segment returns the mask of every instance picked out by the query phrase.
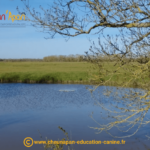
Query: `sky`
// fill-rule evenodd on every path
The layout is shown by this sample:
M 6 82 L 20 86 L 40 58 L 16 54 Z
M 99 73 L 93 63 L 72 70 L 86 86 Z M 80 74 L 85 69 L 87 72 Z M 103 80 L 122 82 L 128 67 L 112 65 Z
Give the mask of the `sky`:
M 11 24 L 15 23 L 23 23 L 26 25 L 22 27 L 5 27 L 0 26 L 0 58 L 3 59 L 9 59 L 30 58 L 34 58 L 41 59 L 44 57 L 52 55 L 68 55 L 72 54 L 76 55 L 77 54 L 84 55 L 86 51 L 88 51 L 91 45 L 91 44 L 88 39 L 92 39 L 93 41 L 98 42 L 98 38 L 94 35 L 83 35 L 71 38 L 66 42 L 66 41 L 63 37 L 59 36 L 53 39 L 46 39 L 44 38 L 49 36 L 47 33 L 39 32 L 42 31 L 32 26 L 30 22 L 22 21 L 15 21 L 12 23 L 12 21 L 8 19 L 8 14 L 6 14 L 6 10 L 7 10 L 13 14 L 11 15 L 17 15 L 18 13 L 16 9 L 17 5 L 21 11 L 22 9 L 23 11 L 24 6 L 21 0 L 0 0 L 0 15 L 5 14 L 6 18 L 6 20 L 0 20 L 0 25 L 4 23 L 11 23 Z M 40 4 L 42 7 L 47 8 L 51 1 L 49 0 L 30 0 L 29 3 L 30 8 L 39 8 Z M 108 32 L 111 33 L 115 33 L 114 29 L 109 29 Z

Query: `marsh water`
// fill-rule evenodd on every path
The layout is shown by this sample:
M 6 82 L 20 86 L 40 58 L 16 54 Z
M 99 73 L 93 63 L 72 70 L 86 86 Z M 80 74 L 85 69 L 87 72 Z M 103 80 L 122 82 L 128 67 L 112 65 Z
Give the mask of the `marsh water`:
M 110 140 L 120 141 L 123 139 L 127 143 L 118 145 L 116 144 L 75 144 L 70 146 L 75 150 L 89 150 L 93 149 L 96 150 L 104 149 L 102 150 L 113 149 L 139 149 L 146 150 L 150 149 L 150 140 L 145 135 L 150 135 L 150 128 L 149 124 L 142 126 L 136 134 L 128 138 L 115 138 L 111 136 L 104 131 L 99 134 L 96 134 L 97 130 L 89 127 L 100 127 L 91 117 L 91 113 L 93 112 L 93 117 L 98 123 L 105 124 L 110 121 L 102 108 L 96 104 L 94 99 L 91 97 L 91 93 L 86 89 L 87 85 L 69 84 L 31 84 L 13 83 L 11 84 L 0 84 L 0 149 L 5 150 L 44 150 L 43 146 L 42 144 L 36 145 L 34 144 L 32 147 L 28 148 L 23 145 L 23 140 L 27 137 L 31 137 L 32 139 L 37 141 L 49 139 L 50 140 L 60 140 L 65 137 L 64 133 L 57 127 L 60 126 L 65 129 L 69 136 L 70 140 L 78 141 L 82 140 L 87 141 L 93 141 L 91 140 L 100 141 L 112 141 Z M 100 98 L 107 106 L 111 103 L 113 102 L 113 97 L 109 97 L 109 98 L 102 94 L 106 87 L 102 86 L 97 88 L 97 90 L 102 92 L 96 96 Z M 126 135 L 126 133 L 119 132 L 115 127 L 110 130 L 112 135 L 122 136 Z M 136 126 L 130 130 L 128 134 L 132 134 L 136 130 Z M 148 111 L 147 118 L 150 114 Z M 67 149 L 66 145 L 63 149 Z M 95 91 L 95 95 L 98 93 Z M 100 115 L 103 114 L 103 117 Z

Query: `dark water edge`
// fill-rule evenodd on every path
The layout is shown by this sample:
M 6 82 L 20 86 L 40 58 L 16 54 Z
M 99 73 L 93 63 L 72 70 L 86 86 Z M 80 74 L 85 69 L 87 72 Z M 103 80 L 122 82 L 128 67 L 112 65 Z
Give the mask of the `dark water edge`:
M 60 80 L 56 81 L 58 80 L 54 81 L 50 80 L 51 81 L 39 80 L 41 81 L 29 80 L 22 81 L 20 80 L 4 80 L 0 79 L 0 84 L 7 83 L 20 83 L 35 84 L 76 84 L 91 85 L 95 85 L 99 84 L 101 86 L 109 86 L 122 87 L 123 83 L 113 82 L 115 81 L 108 82 L 105 84 L 100 84 L 100 82 L 94 81 L 93 80 L 87 81 L 86 80 L 84 81 L 80 80 L 82 81 L 59 81 Z M 143 85 L 142 83 L 138 83 L 132 82 L 125 87 L 126 88 L 135 88 L 148 89 L 146 88 L 150 87 L 150 83 L 149 82 Z
M 123 139 L 114 138 L 103 132 L 100 134 L 95 134 L 96 131 L 88 127 L 98 126 L 89 116 L 93 110 L 94 114 L 94 118 L 99 122 L 107 123 L 107 121 L 100 119 L 99 115 L 101 111 L 100 107 L 96 106 L 91 98 L 90 92 L 85 89 L 85 85 L 72 84 L 31 84 L 13 83 L 11 84 L 0 84 L 0 149 L 5 150 L 44 150 L 43 145 L 34 145 L 30 148 L 26 148 L 23 144 L 23 139 L 26 137 L 31 137 L 35 140 L 41 140 L 38 130 L 40 131 L 43 140 L 47 139 L 46 138 L 54 140 L 60 140 L 65 137 L 63 133 L 58 129 L 58 125 L 64 128 L 68 133 L 71 140 L 102 140 L 102 141 L 107 140 L 121 140 Z M 130 138 L 125 138 L 126 144 L 124 145 L 103 145 L 105 144 L 98 145 L 72 145 L 75 150 L 92 150 L 90 149 L 98 150 L 102 149 L 107 150 L 111 149 L 114 150 L 132 150 L 130 149 L 149 150 L 150 148 L 150 140 L 144 136 L 150 133 L 149 124 L 140 129 L 138 133 Z M 114 127 L 111 131 L 113 134 L 124 135 L 118 132 Z M 101 96 L 102 100 L 107 104 L 109 100 L 104 96 Z M 60 90 L 66 90 L 64 89 L 74 90 L 74 92 L 60 92 Z M 102 91 L 106 88 L 103 86 L 98 89 Z M 66 146 L 64 146 L 64 150 L 68 150 Z M 131 134 L 133 131 L 131 129 Z
M 48 83 L 59 84 L 67 84 L 65 83 L 74 84 L 91 84 L 89 83 L 93 84 L 95 82 L 87 81 L 44 81 L 46 80 L 42 81 L 43 80 L 39 81 L 29 80 L 24 81 L 18 80 L 0 80 L 0 83 L 26 83 L 31 84 L 29 83 L 33 84 L 37 83 L 41 83 L 46 84 L 44 83 L 50 84 Z

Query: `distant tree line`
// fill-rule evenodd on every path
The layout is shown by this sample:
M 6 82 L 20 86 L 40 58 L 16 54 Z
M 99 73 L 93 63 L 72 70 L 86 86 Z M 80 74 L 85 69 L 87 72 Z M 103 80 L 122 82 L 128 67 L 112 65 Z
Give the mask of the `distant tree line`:
M 95 54 L 89 53 L 91 54 L 86 53 L 86 55 L 67 55 L 69 56 L 63 55 L 55 55 L 47 56 L 42 59 L 25 59 L 27 58 L 21 59 L 0 59 L 0 62 L 82 62 L 89 61 L 89 57 L 91 61 L 95 61 L 95 60 L 103 62 L 110 62 L 117 61 L 119 57 L 122 57 L 119 54 L 115 55 L 108 55 L 110 56 L 104 55 L 98 55 L 97 53 L 97 57 Z M 135 57 L 135 58 L 133 57 L 132 59 L 127 57 L 124 57 L 124 60 L 129 61 L 142 63 L 147 63 L 150 59 L 150 54 L 145 54 L 147 55 L 143 55 L 139 57 Z
M 85 56 L 83 55 L 67 55 L 69 56 L 61 55 L 57 56 L 55 55 L 51 55 L 53 56 L 48 56 L 43 58 L 43 61 L 48 62 L 79 62 L 86 61 L 85 58 Z
M 67 55 L 69 56 L 61 55 L 53 55 L 45 57 L 42 59 L 24 59 L 26 58 L 22 59 L 0 59 L 0 63 L 1 61 L 6 62 L 37 62 L 35 61 L 40 62 L 78 62 L 85 61 L 85 57 L 84 55 L 80 55 L 76 54 L 78 55 Z

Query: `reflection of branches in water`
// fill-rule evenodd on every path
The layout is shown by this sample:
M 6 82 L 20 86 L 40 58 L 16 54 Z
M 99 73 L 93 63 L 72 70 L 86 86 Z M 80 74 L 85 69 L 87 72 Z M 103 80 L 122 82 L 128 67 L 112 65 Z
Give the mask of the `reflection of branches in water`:
M 115 91 L 109 87 L 110 88 L 107 88 L 105 93 L 103 94 L 108 97 L 109 97 L 109 101 L 103 101 L 102 99 L 98 100 L 96 96 L 95 97 L 93 91 L 92 93 L 92 97 L 96 100 L 97 104 L 98 105 L 105 110 L 108 114 L 108 118 L 112 118 L 114 120 L 109 123 L 104 125 L 103 125 L 99 123 L 91 116 L 92 118 L 100 127 L 90 127 L 99 131 L 96 133 L 102 133 L 100 132 L 104 131 L 110 135 L 117 138 L 122 138 L 129 137 L 135 134 L 140 128 L 143 125 L 150 123 L 150 119 L 147 118 L 147 121 L 145 117 L 150 107 L 149 95 L 145 100 L 144 96 L 148 93 L 146 91 L 138 90 L 131 89 L 127 90 L 123 88 L 118 88 L 115 93 Z M 121 137 L 117 136 L 114 136 L 108 131 L 114 127 L 116 127 L 119 131 L 128 133 L 133 127 L 137 127 L 136 129 L 132 134 Z M 105 105 L 106 103 L 111 105 L 111 108 L 106 107 Z M 111 97 L 111 102 L 110 100 Z

